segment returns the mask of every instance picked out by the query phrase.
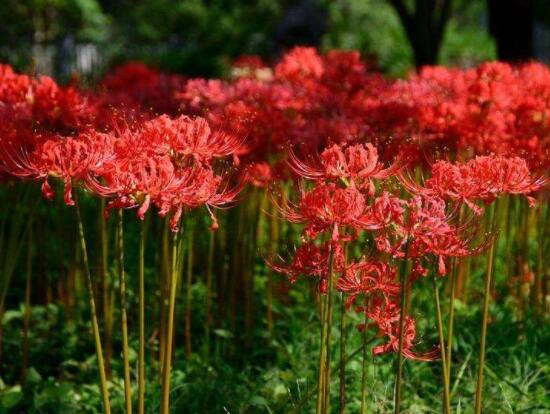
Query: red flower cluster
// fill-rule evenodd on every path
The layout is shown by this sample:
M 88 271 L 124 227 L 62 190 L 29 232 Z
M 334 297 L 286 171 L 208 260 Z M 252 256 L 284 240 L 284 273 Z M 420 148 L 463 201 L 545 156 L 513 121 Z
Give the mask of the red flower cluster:
M 115 108 L 119 111 L 131 112 L 136 111 L 142 112 L 152 115 L 164 114 L 177 115 L 178 101 L 175 94 L 185 85 L 185 78 L 179 75 L 163 73 L 149 67 L 139 62 L 130 62 L 116 68 L 113 72 L 108 74 L 103 81 L 97 98 L 101 105 L 101 109 L 107 112 Z
M 534 198 L 528 195 L 538 191 L 547 183 L 547 177 L 533 177 L 524 159 L 517 157 L 508 158 L 500 156 L 479 156 L 463 164 L 454 164 L 444 161 L 438 161 L 432 167 L 431 176 L 425 183 L 425 187 L 420 187 L 409 177 L 402 175 L 401 180 L 404 186 L 414 193 L 422 194 L 426 196 L 435 196 L 452 201 L 465 204 L 477 214 L 481 214 L 482 210 L 475 202 L 480 201 L 490 203 L 503 194 L 526 195 L 530 204 L 534 205 Z
M 550 69 L 545 65 L 534 63 L 513 67 L 505 63 L 493 62 L 468 70 L 451 69 L 443 67 L 426 67 L 417 75 L 412 75 L 405 81 L 398 81 L 382 92 L 379 97 L 368 101 L 370 123 L 380 135 L 396 137 L 402 140 L 412 137 L 423 147 L 435 146 L 467 155 L 493 153 L 505 156 L 520 156 L 539 168 L 548 166 L 548 153 L 550 149 L 550 126 L 547 121 L 550 101 Z
M 64 200 L 67 205 L 74 205 L 72 193 L 74 184 L 83 186 L 100 196 L 109 197 L 109 207 L 138 208 L 138 216 L 142 218 L 151 205 L 156 205 L 161 215 L 171 214 L 172 230 L 176 230 L 183 211 L 205 205 L 213 219 L 213 227 L 218 227 L 210 207 L 219 207 L 233 201 L 240 188 L 227 177 L 228 167 L 226 160 L 243 144 L 240 137 L 212 130 L 205 119 L 182 116 L 174 118 L 164 115 L 145 121 L 130 123 L 114 118 L 113 129 L 102 132 L 83 121 L 93 120 L 93 116 L 86 117 L 86 99 L 81 97 L 71 88 L 58 88 L 50 78 L 33 79 L 4 69 L 5 85 L 1 90 L 2 114 L 6 122 L 2 127 L 0 159 L 3 173 L 9 176 L 42 181 L 42 192 L 47 199 L 53 197 L 54 193 L 49 181 L 52 177 L 60 179 L 64 185 Z M 18 115 L 13 119 L 8 118 L 12 114 Z M 72 109 L 65 111 L 65 104 Z
M 375 349 L 375 354 L 398 349 L 400 307 L 397 299 L 403 287 L 397 282 L 394 261 L 407 260 L 413 263 L 409 284 L 428 274 L 429 265 L 434 264 L 440 277 L 447 274 L 447 259 L 465 257 L 480 253 L 493 241 L 491 236 L 477 246 L 472 246 L 477 227 L 471 219 L 468 223 L 459 223 L 457 213 L 464 202 L 480 215 L 484 209 L 475 202 L 482 201 L 487 204 L 504 194 L 529 194 L 541 189 L 546 180 L 533 178 L 524 159 L 516 157 L 479 156 L 464 164 L 439 161 L 432 166 L 431 175 L 423 185 L 415 183 L 404 170 L 404 159 L 401 155 L 390 167 L 379 159 L 377 150 L 372 144 L 333 144 L 305 163 L 293 150 L 289 154 L 289 164 L 294 172 L 313 183 L 311 187 L 300 183 L 299 200 L 294 202 L 285 199 L 279 207 L 284 218 L 290 222 L 303 224 L 302 243 L 289 263 L 270 264 L 274 269 L 289 276 L 292 283 L 301 275 L 318 278 L 321 293 L 326 293 L 330 278 L 334 278 L 336 289 L 348 295 L 348 305 L 357 304 L 359 295 L 366 297 L 366 305 L 355 307 L 375 323 L 388 340 L 386 344 Z M 412 351 L 415 335 L 414 320 L 407 317 L 404 321 L 404 355 L 410 358 L 426 359 L 434 357 L 434 352 L 418 355 Z M 344 257 L 348 246 L 356 246 L 362 235 L 374 242 L 372 250 L 364 254 L 371 259 Z M 412 194 L 403 199 L 399 183 Z
M 15 124 L 19 128 L 27 127 L 33 131 L 45 131 L 54 129 L 69 134 L 79 129 L 93 124 L 95 111 L 91 102 L 73 86 L 59 87 L 51 77 L 41 76 L 37 78 L 15 73 L 8 65 L 0 65 L 0 118 L 2 122 L 2 129 L 7 130 Z
M 397 281 L 395 267 L 391 264 L 380 261 L 386 253 L 396 260 L 409 259 L 415 263 L 413 273 L 425 275 L 424 263 L 434 259 L 438 262 L 440 274 L 445 275 L 445 258 L 466 256 L 476 252 L 469 248 L 470 241 L 451 220 L 445 200 L 434 196 L 416 196 L 409 200 L 401 199 L 386 191 L 377 192 L 384 180 L 389 180 L 400 171 L 400 164 L 396 163 L 387 168 L 378 158 L 376 148 L 370 144 L 334 145 L 321 152 L 316 165 L 308 165 L 293 154 L 290 162 L 294 171 L 314 181 L 312 190 L 301 189 L 299 202 L 285 202 L 280 208 L 285 220 L 305 224 L 303 235 L 303 244 L 299 247 L 290 263 L 272 265 L 277 271 L 288 274 L 293 282 L 301 274 L 319 279 L 321 293 L 327 292 L 328 278 L 336 278 L 335 288 L 348 295 L 348 305 L 355 303 L 360 295 L 367 297 L 368 305 L 356 307 L 370 318 L 388 339 L 386 345 L 376 348 L 376 353 L 396 350 L 399 327 L 399 309 L 398 298 L 402 288 Z M 376 251 L 369 253 L 371 260 L 344 257 L 345 246 L 356 244 L 361 233 L 365 233 L 375 241 Z M 407 357 L 422 359 L 431 358 L 435 354 L 417 355 L 412 351 L 415 335 L 414 321 L 408 317 L 403 326 L 406 331 L 404 353 Z
M 241 169 L 240 177 L 258 187 L 267 187 L 274 181 L 288 178 L 290 173 L 314 181 L 313 187 L 301 185 L 298 202 L 284 202 L 280 207 L 287 221 L 304 224 L 303 243 L 289 265 L 272 265 L 294 279 L 300 274 L 317 277 L 324 292 L 329 276 L 329 256 L 339 281 L 336 285 L 354 300 L 358 292 L 379 298 L 365 310 L 393 343 L 396 289 L 390 264 L 379 262 L 381 258 L 413 260 L 415 276 L 427 274 L 426 264 L 434 260 L 442 276 L 446 273 L 446 259 L 477 253 L 484 245 L 471 249 L 472 231 L 458 225 L 454 217 L 462 203 L 481 215 L 482 203 L 490 203 L 502 194 L 525 194 L 532 203 L 531 194 L 540 190 L 547 180 L 532 176 L 548 165 L 550 72 L 546 66 L 534 63 L 517 67 L 492 62 L 467 71 L 432 66 L 405 80 L 391 81 L 372 71 L 356 52 L 332 51 L 323 56 L 310 48 L 294 48 L 272 68 L 253 55 L 236 61 L 231 81 L 184 78 L 162 73 L 139 63 L 128 63 L 106 76 L 97 93 L 81 92 L 76 86 L 60 87 L 51 78 L 17 74 L 9 66 L 0 66 L 0 159 L 4 175 L 42 181 L 43 195 L 52 198 L 51 178 L 63 181 L 66 204 L 73 205 L 72 188 L 76 184 L 109 199 L 110 208 L 136 208 L 141 219 L 152 205 L 171 219 L 175 230 L 183 211 L 201 206 L 218 207 L 233 201 L 239 189 L 227 174 L 230 159 Z M 462 163 L 434 162 L 430 176 L 421 186 L 403 172 L 404 167 L 434 148 L 449 148 L 453 157 L 470 160 Z M 373 242 L 374 260 L 344 260 L 345 245 L 357 243 L 359 234 L 366 232 Z M 396 195 L 397 181 L 412 194 L 411 199 Z M 413 320 L 405 324 L 410 345 L 414 338 Z

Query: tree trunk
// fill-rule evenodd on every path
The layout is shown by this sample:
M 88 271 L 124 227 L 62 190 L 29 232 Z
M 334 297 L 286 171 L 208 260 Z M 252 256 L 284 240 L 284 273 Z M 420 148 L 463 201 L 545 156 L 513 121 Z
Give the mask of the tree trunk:
M 427 65 L 432 65 L 436 64 L 446 25 L 451 15 L 452 0 L 415 0 L 414 5 L 414 10 L 409 10 L 406 4 L 403 0 L 389 0 L 399 17 L 411 46 L 413 50 L 415 65 L 418 68 Z
M 528 60 L 533 57 L 533 0 L 488 0 L 489 25 L 490 33 L 496 39 L 498 59 L 509 62 L 519 62 Z

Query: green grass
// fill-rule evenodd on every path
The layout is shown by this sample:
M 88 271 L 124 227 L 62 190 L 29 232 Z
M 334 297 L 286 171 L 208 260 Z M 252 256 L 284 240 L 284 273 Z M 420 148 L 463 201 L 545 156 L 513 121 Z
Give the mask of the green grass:
M 318 358 L 318 321 L 310 291 L 302 281 L 290 288 L 289 296 L 285 303 L 277 303 L 274 336 L 269 334 L 262 319 L 263 309 L 259 292 L 256 298 L 257 322 L 253 340 L 248 348 L 241 339 L 241 332 L 231 332 L 223 325 L 214 335 L 214 351 L 209 361 L 201 357 L 202 314 L 196 309 L 193 325 L 197 340 L 193 356 L 188 361 L 183 355 L 182 320 L 176 321 L 176 355 L 173 372 L 172 413 L 265 413 L 314 412 L 316 373 Z M 66 322 L 62 308 L 55 305 L 33 307 L 30 338 L 30 371 L 26 386 L 9 386 L 17 376 L 20 365 L 21 310 L 7 311 L 4 320 L 5 335 L 3 377 L 6 384 L 1 384 L 0 413 L 101 413 L 101 403 L 97 381 L 97 373 L 89 325 L 85 323 Z M 516 321 L 513 303 L 491 307 L 484 400 L 486 413 L 550 413 L 550 325 L 534 316 L 526 316 L 523 321 Z M 455 413 L 473 413 L 480 316 L 478 302 L 457 306 L 456 337 L 453 355 L 452 400 Z M 442 388 L 440 362 L 407 361 L 404 370 L 404 413 L 441 413 Z M 395 355 L 372 357 L 369 352 L 368 371 L 368 413 L 386 413 L 392 411 Z M 431 304 L 429 284 L 427 279 L 416 284 L 412 300 L 412 314 L 418 317 L 418 349 L 427 350 L 437 343 L 435 318 Z M 346 365 L 347 413 L 358 413 L 360 405 L 361 357 L 360 352 Z M 123 412 L 122 368 L 119 343 L 115 342 L 113 366 L 115 376 L 111 384 L 113 412 Z M 156 413 L 161 390 L 150 378 L 156 378 L 155 363 L 148 359 L 147 412 Z M 348 314 L 348 355 L 360 348 L 360 335 L 354 330 L 360 317 L 352 312 Z M 332 406 L 336 411 L 337 403 L 338 378 L 336 364 L 333 369 Z M 338 361 L 339 328 L 336 324 L 333 328 L 333 363 Z M 194 288 L 194 300 L 198 307 L 202 303 L 203 287 L 199 282 Z M 135 385 L 136 355 L 132 351 L 132 373 Z M 131 337 L 132 350 L 137 350 L 137 338 Z M 263 268 L 259 267 L 258 282 L 263 281 Z M 476 286 L 481 284 L 476 275 L 471 282 Z M 372 331 L 373 345 L 379 341 Z

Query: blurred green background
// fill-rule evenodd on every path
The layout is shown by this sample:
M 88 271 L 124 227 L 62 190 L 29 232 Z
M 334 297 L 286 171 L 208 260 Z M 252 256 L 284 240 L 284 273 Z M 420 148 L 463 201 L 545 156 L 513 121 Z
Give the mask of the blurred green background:
M 312 0 L 306 1 L 268 0 L 249 1 L 242 0 L 3 0 L 0 9 L 0 60 L 14 65 L 17 69 L 47 73 L 66 81 L 74 71 L 93 78 L 114 64 L 129 60 L 142 60 L 166 70 L 197 76 L 218 76 L 224 74 L 231 59 L 242 54 L 258 54 L 271 61 L 293 44 L 307 44 L 325 48 L 357 49 L 377 63 L 380 69 L 391 75 L 401 75 L 416 65 L 435 62 L 447 65 L 469 66 L 499 57 L 499 31 L 493 28 L 495 18 L 521 42 L 521 32 L 526 33 L 531 46 L 521 46 L 527 57 L 544 59 L 550 36 L 547 28 L 550 15 L 545 0 L 499 0 L 468 0 Z M 515 23 L 512 30 L 506 22 L 513 18 Z M 403 9 L 410 19 L 403 18 Z M 529 21 L 522 17 L 527 12 Z

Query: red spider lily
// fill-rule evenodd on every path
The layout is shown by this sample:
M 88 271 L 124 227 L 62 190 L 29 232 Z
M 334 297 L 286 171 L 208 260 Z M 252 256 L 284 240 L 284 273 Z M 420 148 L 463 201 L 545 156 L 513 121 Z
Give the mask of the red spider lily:
M 161 215 L 172 213 L 171 221 L 172 229 L 176 231 L 183 210 L 196 208 L 202 205 L 206 206 L 213 221 L 213 228 L 217 228 L 217 222 L 211 211 L 211 207 L 222 207 L 234 201 L 240 189 L 240 184 L 230 189 L 222 176 L 215 173 L 212 163 L 214 158 L 230 155 L 236 141 L 231 139 L 226 141 L 213 137 L 205 120 L 182 117 L 173 120 L 165 115 L 132 127 L 125 122 L 108 134 L 93 132 L 88 133 L 92 142 L 100 142 L 100 137 L 107 136 L 112 157 L 93 173 L 86 183 L 88 187 L 101 196 L 110 197 L 109 208 L 131 208 L 138 207 L 138 217 L 142 219 L 152 204 L 156 205 Z
M 432 166 L 432 175 L 425 183 L 425 187 L 418 186 L 409 178 L 402 174 L 401 181 L 411 191 L 429 196 L 435 195 L 450 200 L 465 204 L 477 214 L 481 214 L 482 209 L 474 203 L 479 200 L 490 203 L 503 194 L 520 194 L 527 195 L 540 189 L 547 183 L 547 178 L 533 178 L 525 161 L 517 157 L 509 158 L 498 156 L 479 156 L 463 164 L 452 164 L 445 161 L 439 161 Z M 534 201 L 533 197 L 527 196 L 531 205 Z
M 532 177 L 526 161 L 518 157 L 507 158 L 503 157 L 488 157 L 477 157 L 469 162 L 472 170 L 477 170 L 480 175 L 480 180 L 487 181 L 492 188 L 488 189 L 489 195 L 485 201 L 489 201 L 503 194 L 526 195 L 530 205 L 534 205 L 534 198 L 527 195 L 541 189 L 548 181 L 548 177 L 536 178 Z
M 272 259 L 267 261 L 268 265 L 275 271 L 289 276 L 289 282 L 294 283 L 299 276 L 313 277 L 319 279 L 319 292 L 323 294 L 327 293 L 327 280 L 329 272 L 329 251 L 332 245 L 334 257 L 333 270 L 339 271 L 344 269 L 345 260 L 343 251 L 339 245 L 327 242 L 317 246 L 313 241 L 304 243 L 295 250 L 290 263 L 287 263 L 279 256 L 279 263 L 274 263 Z
M 375 198 L 372 209 L 372 215 L 374 222 L 376 222 L 380 228 L 384 228 L 394 223 L 398 225 L 403 225 L 404 215 L 407 205 L 406 201 L 399 198 L 385 191 Z
M 12 119 L 26 124 L 42 131 L 66 134 L 74 134 L 77 130 L 92 126 L 95 116 L 95 107 L 75 86 L 63 87 L 58 86 L 53 79 L 43 76 L 36 79 L 25 75 L 15 73 L 10 67 L 0 64 L 0 111 L 8 111 Z
M 183 115 L 173 120 L 165 115 L 163 115 L 143 124 L 142 134 L 143 138 L 160 146 L 164 145 L 172 150 L 177 157 L 191 157 L 198 162 L 207 163 L 214 158 L 222 158 L 234 153 L 241 144 L 242 140 L 235 135 L 231 135 L 220 132 L 213 132 L 205 119 L 201 118 L 192 119 Z
M 378 233 L 375 239 L 378 250 L 389 253 L 396 258 L 402 258 L 406 255 L 415 262 L 415 274 L 425 275 L 426 271 L 420 261 L 431 254 L 437 258 L 439 275 L 446 275 L 445 257 L 463 257 L 478 254 L 486 248 L 492 239 L 488 238 L 485 242 L 474 248 L 470 247 L 474 231 L 469 235 L 461 235 L 462 228 L 451 225 L 451 218 L 446 212 L 446 204 L 442 199 L 435 197 L 417 196 L 407 202 L 384 193 L 374 202 L 374 218 L 378 220 L 389 220 L 379 224 L 382 231 Z
M 185 79 L 179 75 L 163 73 L 138 62 L 129 62 L 116 68 L 106 76 L 102 83 L 104 89 L 98 98 L 102 107 L 110 111 L 113 107 L 124 111 L 139 110 L 156 114 L 164 113 L 174 115 L 178 112 L 179 102 L 176 98 L 176 92 L 184 85 Z
M 285 54 L 280 63 L 275 68 L 275 74 L 277 78 L 295 82 L 299 82 L 311 78 L 319 78 L 323 75 L 324 69 L 322 59 L 314 48 L 302 47 L 297 47 Z
M 42 191 L 45 197 L 50 200 L 53 196 L 53 191 L 48 181 L 50 177 L 62 179 L 64 186 L 64 200 L 67 205 L 73 205 L 72 192 L 73 182 L 88 180 L 92 173 L 101 168 L 102 164 L 110 157 L 101 146 L 83 136 L 77 138 L 56 136 L 45 140 L 37 145 L 32 152 L 28 153 L 24 147 L 12 147 L 10 151 L 4 153 L 4 167 L 10 175 L 28 179 L 43 179 Z
M 374 300 L 365 311 L 367 317 L 375 322 L 380 332 L 386 336 L 388 340 L 384 345 L 380 345 L 373 348 L 373 354 L 378 355 L 389 352 L 399 352 L 399 327 L 400 311 L 399 306 L 392 302 L 386 303 L 379 300 Z M 416 330 L 414 320 L 407 315 L 403 321 L 403 343 L 402 352 L 405 358 L 422 361 L 430 361 L 435 359 L 439 356 L 440 352 L 438 348 L 424 353 L 417 353 L 412 351 L 416 335 Z
M 400 290 L 399 284 L 396 280 L 396 270 L 386 263 L 371 261 L 361 261 L 347 266 L 338 279 L 336 287 L 338 291 L 345 293 L 349 295 L 346 303 L 347 308 L 353 303 L 355 303 L 357 296 L 361 294 L 380 293 L 384 298 L 386 302 L 390 302 L 390 298 L 398 294 Z
M 173 232 L 177 231 L 180 218 L 185 209 L 192 209 L 204 205 L 207 209 L 212 220 L 212 224 L 211 228 L 214 230 L 218 228 L 218 223 L 216 218 L 212 212 L 211 208 L 221 208 L 234 202 L 242 187 L 241 183 L 230 188 L 223 180 L 221 176 L 215 175 L 211 168 L 197 166 L 192 168 L 185 168 L 180 174 L 179 185 L 174 192 L 164 192 L 156 203 L 159 208 L 159 214 L 165 215 L 169 212 L 173 213 L 171 220 L 171 227 Z
M 401 163 L 397 162 L 387 168 L 379 161 L 378 153 L 375 147 L 371 144 L 356 144 L 343 147 L 336 144 L 326 149 L 320 154 L 319 167 L 312 167 L 300 160 L 292 150 L 289 151 L 290 165 L 297 174 L 305 178 L 312 179 L 336 180 L 340 179 L 360 189 L 368 189 L 369 195 L 373 195 L 375 191 L 373 179 L 383 180 L 396 174 L 402 167 Z
M 253 163 L 246 168 L 245 175 L 245 181 L 249 182 L 256 187 L 265 188 L 270 184 L 273 178 L 273 172 L 271 166 L 266 162 L 256 162 L 258 163 Z
M 166 193 L 171 193 L 181 188 L 183 180 L 177 176 L 173 164 L 169 158 L 165 156 L 156 157 L 141 157 L 112 163 L 106 167 L 101 175 L 102 183 L 98 183 L 95 179 L 87 182 L 88 186 L 98 194 L 115 198 L 109 203 L 109 207 L 126 208 L 140 206 L 137 214 L 142 221 L 152 201 L 159 200 Z
M 325 184 L 318 182 L 311 191 L 301 190 L 301 196 L 298 206 L 293 206 L 287 203 L 281 209 L 284 218 L 293 223 L 306 223 L 306 234 L 310 237 L 314 237 L 321 232 L 332 231 L 333 240 L 339 240 L 339 227 L 349 226 L 355 229 L 375 229 L 379 228 L 378 224 L 373 220 L 370 208 L 367 204 L 364 196 L 358 189 L 351 187 L 341 188 L 332 183 Z

